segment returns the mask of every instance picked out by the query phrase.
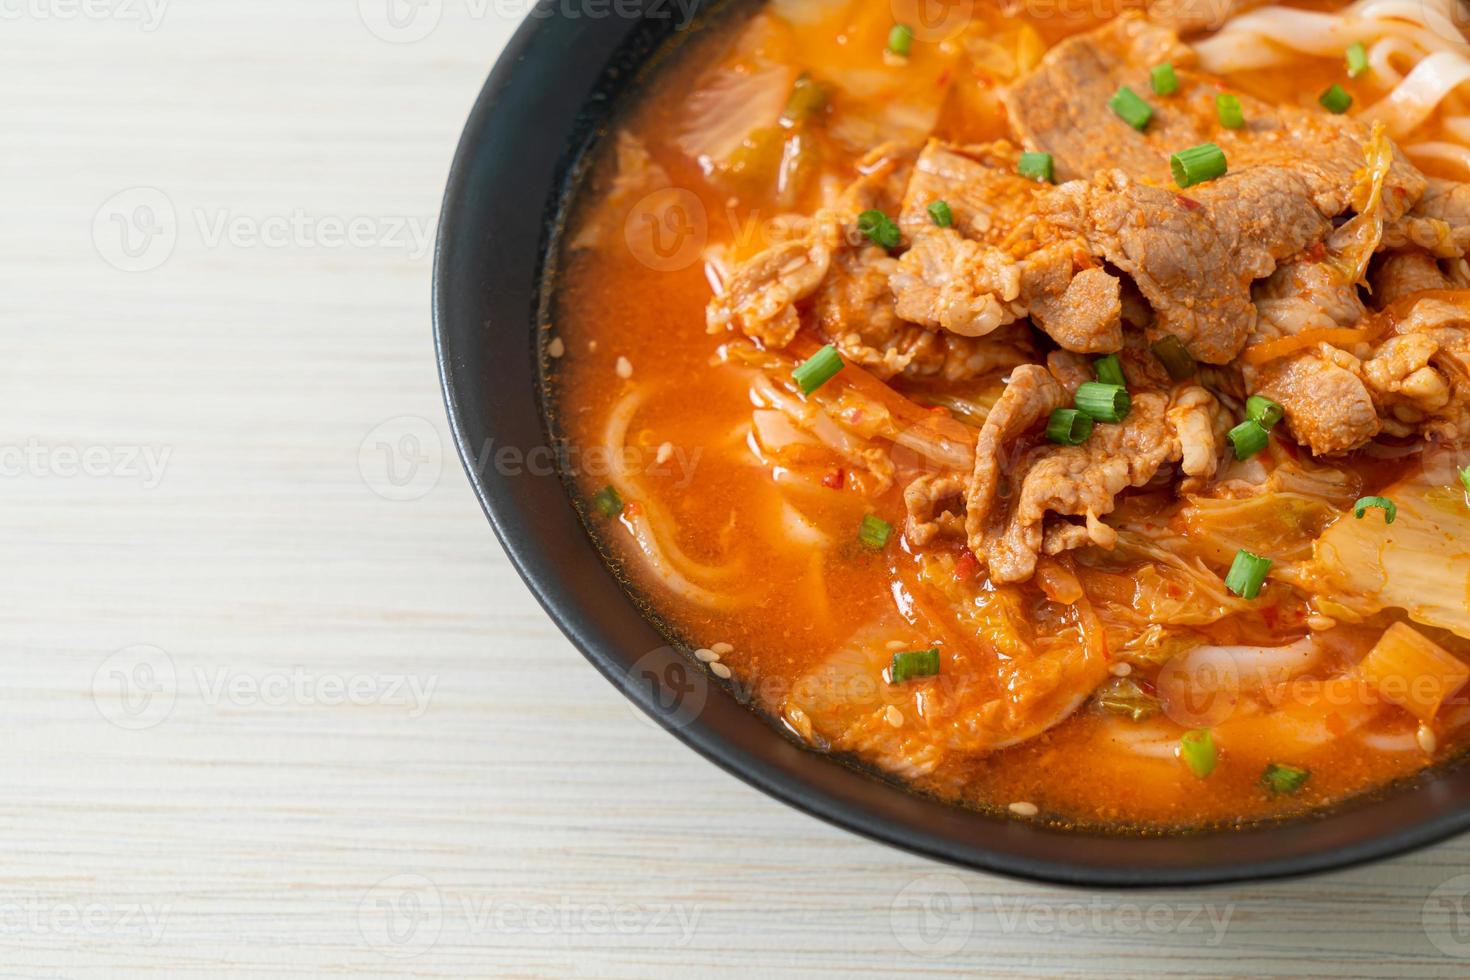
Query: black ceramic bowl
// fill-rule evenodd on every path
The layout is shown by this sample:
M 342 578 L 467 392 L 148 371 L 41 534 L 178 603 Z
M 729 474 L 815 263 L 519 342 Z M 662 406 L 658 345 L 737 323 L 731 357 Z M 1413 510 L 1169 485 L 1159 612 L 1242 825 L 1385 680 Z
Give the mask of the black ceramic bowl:
M 433 298 L 438 358 L 453 436 L 477 494 L 507 553 L 546 610 L 593 665 L 634 702 L 705 757 L 781 801 L 858 833 L 926 856 L 988 871 L 1069 884 L 1124 886 L 1194 884 L 1274 877 L 1343 867 L 1437 841 L 1470 826 L 1470 768 L 1456 767 L 1421 777 L 1378 796 L 1309 818 L 1228 832 L 1135 837 L 1056 830 L 941 804 L 799 746 L 672 650 L 609 571 L 589 537 L 558 474 L 546 465 L 549 442 L 541 398 L 538 320 L 563 202 L 610 112 L 660 45 L 674 41 L 689 9 L 664 0 L 641 0 L 643 16 L 628 17 L 629 3 L 569 11 L 568 0 L 544 0 L 513 38 L 488 79 L 466 126 L 450 176 L 438 236 Z

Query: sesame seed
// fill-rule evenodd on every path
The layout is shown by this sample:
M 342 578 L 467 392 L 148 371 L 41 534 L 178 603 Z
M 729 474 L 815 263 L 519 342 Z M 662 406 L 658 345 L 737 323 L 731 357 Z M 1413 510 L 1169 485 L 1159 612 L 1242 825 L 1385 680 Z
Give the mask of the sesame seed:
M 1116 663 L 1110 669 L 1110 673 L 1114 676 L 1121 677 L 1125 677 L 1131 674 L 1132 670 L 1132 666 L 1128 663 Z
M 900 640 L 891 640 L 886 645 L 887 649 L 893 651 L 899 651 L 903 649 L 906 644 Z
M 1035 804 L 1024 801 L 1019 801 L 1010 803 L 1008 807 L 1010 812 L 1018 816 L 1027 817 L 1034 817 L 1039 813 L 1039 809 Z
M 1308 626 L 1314 631 L 1324 631 L 1329 630 L 1337 625 L 1337 621 L 1319 613 L 1314 613 L 1308 614 L 1307 621 Z
M 550 357 L 555 358 L 559 358 L 563 356 L 565 352 L 565 345 L 563 341 L 560 337 L 555 337 L 548 344 L 547 351 Z
M 1419 745 L 1424 752 L 1431 755 L 1434 753 L 1437 747 L 1437 737 L 1432 728 L 1425 724 L 1421 724 L 1416 733 L 1416 739 Z
M 659 446 L 656 454 L 655 463 L 662 464 L 669 460 L 673 454 L 674 447 L 671 442 L 666 441 Z
M 718 642 L 711 645 L 710 649 L 718 655 L 722 656 L 731 652 L 735 649 L 732 644 L 725 642 Z
M 630 361 L 624 356 L 619 356 L 616 365 L 616 372 L 619 377 L 626 379 L 631 377 L 633 372 L 633 367 Z
M 904 722 L 904 717 L 901 711 L 893 705 L 889 705 L 885 710 L 885 718 L 892 727 L 897 728 L 901 728 Z
M 728 679 L 732 676 L 732 672 L 729 667 L 716 661 L 710 664 L 711 671 L 718 677 L 722 679 Z
M 599 343 L 595 340 L 589 340 L 587 346 L 589 352 L 596 352 Z
M 705 648 L 701 648 L 694 651 L 695 657 L 702 662 L 708 663 L 719 660 L 720 655 L 711 649 Z

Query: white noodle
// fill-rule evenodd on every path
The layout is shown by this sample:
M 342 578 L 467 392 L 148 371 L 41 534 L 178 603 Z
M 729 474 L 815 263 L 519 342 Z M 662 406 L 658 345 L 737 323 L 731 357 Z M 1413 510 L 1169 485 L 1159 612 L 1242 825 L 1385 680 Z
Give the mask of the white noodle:
M 1386 94 L 1362 114 L 1365 118 L 1382 120 L 1394 138 L 1402 138 L 1422 123 L 1457 89 L 1470 80 L 1470 45 L 1457 28 L 1451 12 L 1457 0 L 1358 0 L 1335 15 L 1276 6 L 1261 8 L 1231 19 L 1218 33 L 1195 46 L 1204 69 L 1221 74 L 1283 65 L 1299 54 L 1340 59 L 1348 45 L 1361 41 L 1367 48 L 1371 73 L 1366 80 L 1377 83 Z M 1459 163 L 1454 155 L 1432 147 L 1420 155 Z M 1398 66 L 1414 65 L 1406 76 Z M 1456 131 L 1453 139 L 1465 141 L 1465 134 Z
M 1470 147 L 1454 143 L 1438 141 L 1422 142 L 1403 146 L 1404 153 L 1415 161 L 1430 160 L 1441 163 L 1447 163 L 1459 168 L 1466 176 L 1470 178 Z

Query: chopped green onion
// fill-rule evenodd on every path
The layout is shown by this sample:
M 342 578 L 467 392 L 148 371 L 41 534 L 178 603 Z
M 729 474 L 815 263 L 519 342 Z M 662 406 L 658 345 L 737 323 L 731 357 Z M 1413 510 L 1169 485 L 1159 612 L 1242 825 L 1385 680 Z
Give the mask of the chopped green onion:
M 1384 513 L 1384 524 L 1392 524 L 1396 517 L 1396 506 L 1390 499 L 1380 496 L 1365 496 L 1356 501 L 1353 508 L 1354 516 L 1358 519 L 1363 519 L 1368 509 L 1373 508 L 1381 509 Z
M 1111 680 L 1097 695 L 1098 707 L 1109 713 L 1127 716 L 1135 722 L 1156 714 L 1160 709 L 1159 699 L 1144 691 L 1133 679 L 1124 677 Z
M 904 24 L 895 24 L 890 30 L 887 41 L 887 49 L 894 54 L 906 57 L 910 52 L 914 34 L 912 28 Z
M 882 211 L 869 209 L 859 215 L 857 225 L 859 231 L 874 243 L 888 249 L 893 249 L 900 244 L 901 234 L 897 225 Z
M 1277 763 L 1269 763 L 1262 774 L 1261 783 L 1274 795 L 1293 795 L 1303 786 L 1310 776 L 1309 770 Z
M 1179 749 L 1180 758 L 1185 762 L 1196 777 L 1204 780 L 1215 770 L 1218 760 L 1218 754 L 1211 730 L 1207 728 L 1190 730 L 1180 738 Z
M 1253 419 L 1247 419 L 1230 430 L 1227 436 L 1234 449 L 1235 459 L 1244 461 L 1267 447 L 1269 441 L 1269 433 L 1261 424 Z
M 593 504 L 596 510 L 605 517 L 612 517 L 621 513 L 624 507 L 624 503 L 615 487 L 608 485 L 598 492 L 592 499 Z
M 1193 376 L 1196 372 L 1196 365 L 1183 343 L 1176 335 L 1165 335 L 1151 345 L 1151 350 L 1161 362 L 1172 379 L 1177 381 Z
M 1256 421 L 1264 428 L 1270 430 L 1284 418 L 1284 410 L 1281 405 L 1266 397 L 1258 395 L 1251 395 L 1248 399 L 1246 405 L 1246 414 L 1248 419 Z
M 1216 102 L 1217 116 L 1222 127 L 1229 129 L 1241 129 L 1244 125 L 1243 111 L 1238 97 L 1231 94 L 1216 94 Z
M 1182 189 L 1223 176 L 1227 171 L 1228 167 L 1225 155 L 1219 146 L 1213 143 L 1205 143 L 1174 153 L 1170 158 L 1171 169 L 1176 185 Z
M 1457 474 L 1461 483 L 1467 494 L 1470 494 L 1470 464 L 1465 467 L 1456 469 Z
M 1335 114 L 1342 114 L 1352 105 L 1352 97 L 1340 85 L 1333 83 L 1319 98 L 1319 103 L 1329 111 Z
M 1363 42 L 1355 42 L 1347 48 L 1345 53 L 1347 73 L 1350 78 L 1356 78 L 1369 70 L 1369 65 L 1367 52 Z
M 1121 386 L 1126 385 L 1126 380 L 1118 354 L 1112 353 L 1094 360 L 1092 365 L 1096 379 L 1103 383 Z
M 1141 131 L 1146 127 L 1152 116 L 1152 108 L 1128 86 L 1122 86 L 1109 101 L 1108 105 L 1117 115 L 1134 128 Z
M 935 225 L 942 228 L 952 227 L 953 221 L 952 209 L 946 200 L 939 199 L 927 205 L 927 211 Z
M 1171 63 L 1163 63 L 1151 69 L 1151 83 L 1154 92 L 1159 95 L 1169 95 L 1175 93 L 1179 88 L 1178 80 L 1173 67 Z
M 1085 382 L 1079 386 L 1075 398 L 1075 407 L 1099 422 L 1121 422 L 1127 415 L 1131 407 L 1131 399 L 1125 387 L 1121 385 L 1098 382 Z
M 827 94 L 823 86 L 811 78 L 809 74 L 803 72 L 796 80 L 780 120 L 788 128 L 820 112 L 826 104 Z
M 804 394 L 810 394 L 837 374 L 844 365 L 842 359 L 835 346 L 828 344 L 793 370 L 792 376 Z
M 869 513 L 863 517 L 858 533 L 858 537 L 862 544 L 874 550 L 880 550 L 885 546 L 892 531 L 892 525 Z
M 1089 437 L 1094 425 L 1093 418 L 1075 409 L 1067 408 L 1058 408 L 1051 413 L 1046 429 L 1046 435 L 1051 441 L 1065 445 L 1080 445 Z
M 1273 563 L 1271 559 L 1262 557 L 1241 549 L 1237 553 L 1225 580 L 1225 585 L 1228 590 L 1244 599 L 1252 599 L 1256 598 Z
M 890 670 L 891 676 L 890 683 L 896 685 L 914 678 L 938 675 L 940 668 L 939 651 L 936 647 L 923 650 L 895 652 L 892 657 Z
M 1041 183 L 1053 183 L 1053 158 L 1051 154 L 1042 152 L 1023 152 L 1020 157 L 1018 167 L 1018 173 L 1022 176 Z

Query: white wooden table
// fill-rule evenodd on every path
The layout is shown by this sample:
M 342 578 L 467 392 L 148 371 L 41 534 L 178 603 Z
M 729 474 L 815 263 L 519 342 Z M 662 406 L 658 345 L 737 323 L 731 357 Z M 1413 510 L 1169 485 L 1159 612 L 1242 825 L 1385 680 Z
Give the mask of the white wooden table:
M 429 343 L 429 239 L 454 141 L 482 79 L 513 26 L 510 0 L 423 0 L 389 20 L 386 0 L 0 0 L 0 324 L 0 608 L 4 672 L 0 692 L 0 976 L 243 975 L 747 976 L 753 974 L 1237 974 L 1470 974 L 1470 928 L 1458 911 L 1470 885 L 1470 839 L 1353 872 L 1289 883 L 1188 892 L 1094 894 L 1039 887 L 941 868 L 847 835 L 777 804 L 706 763 L 637 716 L 550 625 L 506 563 L 449 451 Z

